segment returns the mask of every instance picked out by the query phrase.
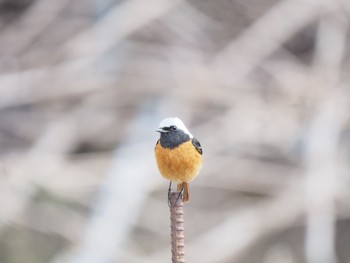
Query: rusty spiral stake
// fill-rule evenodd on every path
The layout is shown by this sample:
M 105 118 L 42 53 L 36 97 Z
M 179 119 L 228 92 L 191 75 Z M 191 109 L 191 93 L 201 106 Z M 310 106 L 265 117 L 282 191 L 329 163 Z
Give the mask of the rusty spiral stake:
M 184 249 L 184 231 L 183 202 L 181 197 L 176 204 L 178 197 L 179 193 L 175 192 L 170 192 L 170 210 L 171 232 L 171 243 L 172 259 L 172 263 L 185 263 L 184 254 L 185 256 Z

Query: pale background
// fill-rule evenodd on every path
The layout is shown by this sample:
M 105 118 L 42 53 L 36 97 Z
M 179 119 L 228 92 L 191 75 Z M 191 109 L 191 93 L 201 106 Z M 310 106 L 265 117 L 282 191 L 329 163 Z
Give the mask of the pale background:
M 350 2 L 346 0 L 123 0 L 0 0 L 0 263 L 143 263 L 170 262 L 170 239 L 169 214 L 166 196 L 168 182 L 160 177 L 155 164 L 153 149 L 159 135 L 155 131 L 163 117 L 179 116 L 202 144 L 204 152 L 204 164 L 201 174 L 190 186 L 191 202 L 185 205 L 186 260 L 193 263 L 350 263 L 350 59 Z

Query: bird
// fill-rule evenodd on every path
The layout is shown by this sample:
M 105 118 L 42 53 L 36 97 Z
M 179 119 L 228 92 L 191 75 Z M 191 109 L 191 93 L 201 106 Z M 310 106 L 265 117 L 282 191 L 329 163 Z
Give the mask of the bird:
M 189 184 L 199 173 L 202 167 L 203 160 L 202 156 L 203 152 L 202 147 L 198 140 L 189 132 L 182 120 L 176 117 L 170 117 L 164 119 L 161 121 L 157 130 L 160 134 L 160 137 L 156 143 L 155 148 L 155 156 L 158 168 L 162 176 L 170 181 L 168 193 L 168 198 L 171 191 L 171 182 L 177 183 L 177 189 L 180 193 L 177 202 L 182 195 L 183 202 L 189 201 Z

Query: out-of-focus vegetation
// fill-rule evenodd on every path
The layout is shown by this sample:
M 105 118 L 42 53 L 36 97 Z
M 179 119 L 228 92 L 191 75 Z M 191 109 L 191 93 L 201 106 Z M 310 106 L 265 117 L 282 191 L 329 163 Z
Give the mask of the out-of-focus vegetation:
M 200 175 L 190 186 L 191 201 L 185 207 L 186 258 L 189 262 L 214 263 L 303 263 L 349 263 L 350 221 L 349 187 L 350 137 L 350 51 L 349 32 L 350 2 L 345 0 L 304 0 L 233 0 L 202 1 L 196 0 L 74 0 L 0 0 L 0 263 L 139 263 L 170 262 L 169 215 L 166 196 L 168 183 L 160 177 L 155 164 L 153 148 L 158 136 L 155 131 L 161 119 L 168 116 L 179 116 L 203 145 L 205 164 Z

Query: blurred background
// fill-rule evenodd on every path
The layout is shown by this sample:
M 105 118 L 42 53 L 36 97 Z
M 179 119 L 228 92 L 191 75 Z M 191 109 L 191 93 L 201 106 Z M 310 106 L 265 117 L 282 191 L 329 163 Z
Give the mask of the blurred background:
M 350 80 L 350 39 L 349 28 L 350 2 L 346 0 L 223 0 L 210 1 L 189 0 L 0 0 L 0 263 L 141 263 L 170 262 L 170 226 L 167 199 L 168 182 L 160 176 L 155 163 L 153 150 L 159 135 L 155 131 L 163 117 L 179 116 L 201 143 L 204 151 L 204 164 L 201 174 L 190 186 L 191 201 L 185 205 L 185 249 L 187 262 L 216 263 L 343 263 L 350 262 Z

